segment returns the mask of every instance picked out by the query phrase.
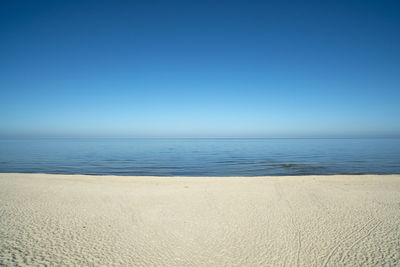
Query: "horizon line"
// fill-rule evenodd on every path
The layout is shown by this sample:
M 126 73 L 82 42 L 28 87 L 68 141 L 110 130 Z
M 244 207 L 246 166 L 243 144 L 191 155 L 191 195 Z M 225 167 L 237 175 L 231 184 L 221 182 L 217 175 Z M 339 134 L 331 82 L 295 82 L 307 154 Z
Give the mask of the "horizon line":
M 0 135 L 0 140 L 9 139 L 399 139 L 400 136 L 373 136 L 343 137 L 89 137 L 50 137 L 52 136 L 46 137 L 37 137 L 33 136 L 19 137 L 1 137 Z

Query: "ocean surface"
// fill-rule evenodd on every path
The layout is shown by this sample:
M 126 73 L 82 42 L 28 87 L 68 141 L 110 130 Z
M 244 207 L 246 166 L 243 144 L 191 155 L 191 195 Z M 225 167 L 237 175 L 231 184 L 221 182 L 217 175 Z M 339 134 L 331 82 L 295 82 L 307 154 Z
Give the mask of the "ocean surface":
M 116 175 L 170 176 L 249 176 L 282 175 L 343 174 L 400 174 L 400 139 L 0 139 L 0 172 L 41 173 Z

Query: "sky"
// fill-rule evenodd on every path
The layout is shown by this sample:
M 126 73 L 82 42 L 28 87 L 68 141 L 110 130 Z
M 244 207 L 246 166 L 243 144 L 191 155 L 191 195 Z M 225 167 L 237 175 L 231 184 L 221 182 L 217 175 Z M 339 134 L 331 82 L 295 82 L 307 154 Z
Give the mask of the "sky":
M 367 137 L 400 137 L 400 1 L 183 1 L 14 1 L 2 0 L 0 6 L 0 137 L 244 137 L 248 138 Z

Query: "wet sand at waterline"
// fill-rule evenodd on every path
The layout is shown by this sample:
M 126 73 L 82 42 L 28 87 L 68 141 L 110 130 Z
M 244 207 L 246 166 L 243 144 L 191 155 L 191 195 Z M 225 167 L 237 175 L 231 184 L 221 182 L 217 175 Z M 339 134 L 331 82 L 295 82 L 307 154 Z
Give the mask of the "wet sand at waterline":
M 333 266 L 341 265 L 354 266 L 400 265 L 400 175 L 345 175 L 323 176 L 247 177 L 226 177 L 222 178 L 206 177 L 148 177 L 22 174 L 0 173 L 0 265 L 27 266 L 46 264 L 50 265 L 105 266 Z

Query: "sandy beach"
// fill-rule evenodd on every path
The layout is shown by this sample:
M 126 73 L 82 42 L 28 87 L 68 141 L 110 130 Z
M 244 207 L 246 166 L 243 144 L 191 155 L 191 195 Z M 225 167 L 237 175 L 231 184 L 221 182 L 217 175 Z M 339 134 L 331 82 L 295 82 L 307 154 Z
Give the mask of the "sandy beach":
M 0 181 L 0 265 L 12 266 L 61 265 L 92 266 L 315 266 L 399 266 L 400 260 L 400 175 L 319 176 L 202 178 L 188 177 L 171 178 L 32 174 L 9 174 L 1 173 Z

